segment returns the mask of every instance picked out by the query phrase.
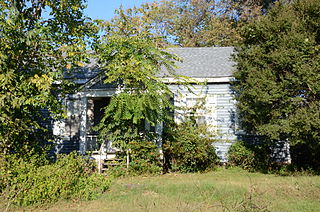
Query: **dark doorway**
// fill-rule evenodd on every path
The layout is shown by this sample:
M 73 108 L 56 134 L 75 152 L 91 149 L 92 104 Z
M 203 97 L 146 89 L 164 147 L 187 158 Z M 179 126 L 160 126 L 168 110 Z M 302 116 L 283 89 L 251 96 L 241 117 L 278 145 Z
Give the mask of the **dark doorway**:
M 97 144 L 98 132 L 93 130 L 92 128 L 98 124 L 99 124 L 104 115 L 104 108 L 110 103 L 111 97 L 94 97 L 88 99 L 87 116 L 87 130 L 86 141 L 87 145 L 86 149 L 90 151 L 97 150 L 100 148 Z
M 111 97 L 102 97 L 98 98 L 94 98 L 93 100 L 94 116 L 93 126 L 94 124 L 94 126 L 98 124 L 99 124 L 104 114 L 104 108 L 110 103 Z

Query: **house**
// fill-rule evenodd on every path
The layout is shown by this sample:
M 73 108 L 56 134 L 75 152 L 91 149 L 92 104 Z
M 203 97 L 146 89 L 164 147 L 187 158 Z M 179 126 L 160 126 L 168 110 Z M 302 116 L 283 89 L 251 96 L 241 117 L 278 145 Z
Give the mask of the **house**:
M 230 82 L 232 79 L 232 73 L 234 69 L 234 63 L 231 58 L 233 51 L 232 47 L 208 47 L 204 48 L 174 48 L 167 50 L 177 55 L 184 61 L 176 63 L 179 68 L 176 71 L 177 74 L 187 76 L 198 82 L 203 82 L 204 84 L 195 84 L 191 87 L 192 93 L 185 87 L 177 84 L 173 78 L 163 77 L 164 82 L 168 83 L 168 85 L 173 94 L 174 106 L 190 106 L 195 105 L 198 100 L 204 100 L 205 109 L 197 111 L 198 121 L 203 122 L 209 125 L 210 130 L 216 132 L 219 142 L 214 143 L 218 154 L 222 161 L 226 161 L 226 153 L 229 147 L 237 137 L 235 107 L 235 103 L 232 97 L 230 86 Z M 64 153 L 76 150 L 82 152 L 95 149 L 97 134 L 91 128 L 101 120 L 102 113 L 101 109 L 107 105 L 113 95 L 118 91 L 115 85 L 103 83 L 103 75 L 100 76 L 98 69 L 93 62 L 82 70 L 72 76 L 67 76 L 73 79 L 81 88 L 75 93 L 68 96 L 64 103 L 67 111 L 68 119 L 61 121 L 56 121 L 54 127 L 54 134 L 60 137 L 59 144 L 55 147 L 57 152 Z M 174 117 L 177 122 L 183 121 L 183 112 L 178 110 L 174 112 Z M 161 133 L 162 127 L 159 125 L 155 128 L 156 132 Z

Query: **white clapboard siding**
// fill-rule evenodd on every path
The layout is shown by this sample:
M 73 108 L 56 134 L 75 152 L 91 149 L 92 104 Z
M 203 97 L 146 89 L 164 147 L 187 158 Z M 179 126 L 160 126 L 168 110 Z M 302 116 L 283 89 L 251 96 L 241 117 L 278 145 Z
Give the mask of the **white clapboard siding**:
M 235 102 L 232 97 L 229 83 L 220 83 L 218 84 L 197 85 L 191 86 L 192 93 L 185 86 L 171 85 L 169 86 L 171 91 L 175 94 L 174 102 L 175 106 L 192 106 L 192 102 L 188 104 L 187 98 L 194 98 L 196 97 L 201 98 L 205 98 L 206 102 L 205 106 L 207 109 L 207 114 L 206 121 L 212 126 L 211 128 L 212 132 L 216 132 L 217 136 L 216 137 L 217 142 L 213 143 L 216 149 L 217 153 L 223 163 L 227 161 L 227 153 L 230 146 L 236 139 L 236 129 L 237 127 L 235 111 Z M 175 111 L 175 120 L 179 122 L 183 121 L 183 111 Z

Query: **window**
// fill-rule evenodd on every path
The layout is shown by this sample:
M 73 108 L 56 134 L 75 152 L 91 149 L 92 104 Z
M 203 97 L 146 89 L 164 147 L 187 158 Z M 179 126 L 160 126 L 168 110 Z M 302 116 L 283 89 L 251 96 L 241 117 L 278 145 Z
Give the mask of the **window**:
M 211 132 L 217 131 L 216 125 L 217 127 L 217 116 L 216 112 L 217 100 L 217 96 L 212 94 L 208 94 L 204 95 L 203 94 L 195 95 L 197 94 L 188 93 L 180 96 L 176 96 L 175 106 L 179 107 L 175 112 L 175 122 L 179 123 L 183 122 L 187 116 L 194 116 L 198 124 L 206 124 Z

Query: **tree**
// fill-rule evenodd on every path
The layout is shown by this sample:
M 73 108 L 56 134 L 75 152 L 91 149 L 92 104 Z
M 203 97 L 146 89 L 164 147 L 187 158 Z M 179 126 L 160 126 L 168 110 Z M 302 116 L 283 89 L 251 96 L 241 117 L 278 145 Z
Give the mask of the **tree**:
M 135 7 L 122 12 L 113 18 L 111 22 L 105 22 L 112 27 L 113 23 L 122 21 L 134 23 L 133 29 L 125 28 L 126 24 L 122 25 L 117 33 L 125 33 L 134 31 L 149 30 L 155 35 L 163 38 L 163 45 L 174 45 L 186 47 L 199 47 L 222 46 L 236 46 L 240 41 L 239 31 L 242 26 L 262 15 L 266 14 L 276 0 L 225 0 L 221 1 L 217 0 L 161 0 L 143 4 L 139 7 Z M 126 19 L 123 19 L 123 14 L 126 15 Z
M 18 153 L 22 156 L 41 149 L 43 141 L 48 141 L 48 134 L 43 124 L 46 118 L 39 110 L 47 108 L 52 115 L 61 113 L 59 102 L 57 96 L 62 93 L 65 83 L 63 79 L 63 73 L 66 68 L 70 68 L 77 63 L 81 59 L 86 48 L 85 38 L 91 34 L 91 25 L 83 16 L 84 3 L 83 0 L 62 1 L 58 0 L 1 0 L 0 3 L 0 148 L 1 153 L 7 154 L 14 153 Z M 59 82 L 59 86 L 54 85 Z
M 213 39 L 207 40 L 207 34 L 210 30 L 211 34 L 220 33 L 215 31 L 216 28 L 214 27 L 210 29 L 210 26 L 213 26 L 212 23 L 216 24 L 217 20 L 222 25 L 222 17 L 217 16 L 217 11 L 219 6 L 216 1 L 212 0 L 207 1 L 207 0 L 188 1 L 180 0 L 174 0 L 170 1 L 162 1 L 162 11 L 171 11 L 171 16 L 167 16 L 168 21 L 167 21 L 170 25 L 166 24 L 166 29 L 171 36 L 177 44 L 186 47 L 218 45 L 213 42 L 212 43 Z M 213 38 L 216 36 L 210 36 Z
M 164 0 L 143 4 L 140 8 L 135 7 L 121 12 L 126 15 L 126 19 L 123 19 L 123 15 L 119 14 L 113 18 L 112 22 L 106 22 L 106 25 L 122 21 L 134 23 L 133 29 L 125 29 L 125 23 L 123 26 L 118 32 L 125 32 L 122 30 L 127 30 L 131 32 L 134 30 L 148 30 L 153 33 L 156 37 L 162 37 L 165 41 L 161 44 L 176 45 L 187 47 L 216 46 L 228 46 L 236 44 L 239 39 L 239 35 L 237 32 L 237 24 L 230 14 L 231 10 L 227 10 L 224 3 L 223 5 L 220 1 L 208 0 Z
M 258 19 L 244 27 L 241 33 L 243 41 L 234 57 L 237 63 L 237 70 L 234 74 L 235 78 L 234 87 L 242 128 L 249 133 L 261 135 L 268 141 L 288 140 L 291 145 L 305 144 L 314 149 L 320 144 L 320 112 L 319 108 L 320 104 L 320 34 L 320 2 L 316 0 L 297 0 L 290 3 L 277 3 L 275 7 L 269 11 L 267 15 Z
M 268 10 L 272 7 L 273 3 L 277 2 L 279 0 L 227 0 L 223 2 L 225 2 L 225 6 L 229 11 L 233 11 L 233 18 L 243 22 L 246 22 L 256 18 L 261 15 L 266 14 Z
M 172 2 L 175 12 L 171 19 L 171 26 L 167 27 L 168 31 L 175 38 L 175 42 L 179 45 L 186 47 L 218 46 L 229 46 L 236 45 L 240 37 L 237 32 L 237 24 L 230 14 L 230 11 L 226 9 L 224 2 L 213 0 L 173 0 Z M 167 4 L 164 4 L 165 10 L 169 10 Z
M 96 128 L 99 132 L 100 137 L 104 140 L 112 140 L 113 145 L 123 150 L 127 150 L 129 143 L 141 140 L 148 140 L 150 134 L 145 131 L 144 125 L 146 121 L 152 126 L 154 126 L 167 118 L 168 112 L 171 107 L 170 98 L 171 93 L 167 86 L 159 76 L 161 69 L 166 67 L 169 75 L 173 75 L 174 62 L 179 58 L 158 47 L 160 39 L 150 32 L 149 28 L 141 28 L 132 21 L 126 21 L 131 18 L 130 13 L 125 13 L 121 8 L 119 11 L 120 18 L 114 20 L 106 25 L 102 24 L 104 29 L 106 29 L 106 36 L 102 38 L 96 49 L 101 69 L 105 77 L 104 83 L 113 83 L 117 85 L 119 92 L 112 97 L 110 103 L 105 109 L 105 114 L 100 123 Z

